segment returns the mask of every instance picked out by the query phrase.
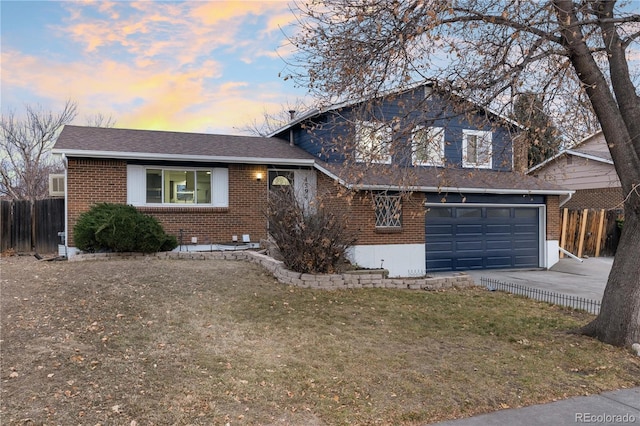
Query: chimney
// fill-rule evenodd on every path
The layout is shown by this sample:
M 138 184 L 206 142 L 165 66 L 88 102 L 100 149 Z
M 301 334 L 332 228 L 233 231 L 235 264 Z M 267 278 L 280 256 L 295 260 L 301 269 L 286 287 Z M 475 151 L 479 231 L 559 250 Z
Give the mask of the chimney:
M 291 126 L 289 132 L 290 146 L 294 146 L 294 141 L 293 126 Z M 294 110 L 289 110 L 290 119 L 293 121 L 294 120 L 296 111 Z

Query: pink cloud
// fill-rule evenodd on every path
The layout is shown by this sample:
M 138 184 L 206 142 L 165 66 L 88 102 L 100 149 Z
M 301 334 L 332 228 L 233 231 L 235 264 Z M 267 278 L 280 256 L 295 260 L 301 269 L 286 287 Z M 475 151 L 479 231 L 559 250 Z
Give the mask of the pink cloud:
M 225 74 L 230 72 L 215 58 L 222 47 L 227 55 L 231 50 L 249 61 L 264 57 L 277 57 L 273 46 L 282 35 L 274 30 L 286 20 L 287 5 L 283 2 L 187 2 L 173 3 L 151 2 L 63 2 L 69 13 L 65 27 L 57 26 L 57 35 L 81 47 L 76 58 L 61 60 L 56 56 L 38 57 L 7 49 L 2 50 L 2 86 L 33 93 L 42 99 L 61 100 L 70 99 L 78 101 L 82 116 L 99 113 L 113 117 L 121 127 L 192 131 L 222 131 L 233 132 L 262 117 L 265 111 L 282 109 L 285 95 L 276 74 L 270 84 L 243 81 L 232 75 L 230 82 Z M 265 26 L 257 38 L 243 31 L 243 23 L 249 21 L 255 26 L 259 19 Z

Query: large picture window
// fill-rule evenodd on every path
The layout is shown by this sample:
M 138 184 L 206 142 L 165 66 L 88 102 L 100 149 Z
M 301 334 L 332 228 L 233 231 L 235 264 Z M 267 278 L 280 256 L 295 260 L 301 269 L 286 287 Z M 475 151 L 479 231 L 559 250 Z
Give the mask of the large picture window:
M 490 131 L 470 130 L 463 130 L 463 166 L 467 167 L 488 168 L 492 168 L 492 134 Z
M 391 127 L 383 123 L 371 121 L 361 121 L 356 124 L 356 161 L 362 162 L 381 163 L 391 164 L 391 150 L 392 134 Z
M 445 147 L 445 135 L 444 128 L 440 127 L 421 127 L 416 128 L 412 133 L 412 159 L 414 165 L 420 165 L 443 166 L 445 157 L 444 149 Z
M 191 169 L 175 167 L 165 168 L 130 165 L 128 169 L 127 185 L 128 189 L 128 202 L 133 205 L 192 205 L 224 207 L 228 207 L 228 170 L 224 168 L 200 169 Z
M 211 182 L 212 172 L 209 170 L 178 170 L 146 169 L 146 204 L 158 203 L 169 204 L 211 204 Z

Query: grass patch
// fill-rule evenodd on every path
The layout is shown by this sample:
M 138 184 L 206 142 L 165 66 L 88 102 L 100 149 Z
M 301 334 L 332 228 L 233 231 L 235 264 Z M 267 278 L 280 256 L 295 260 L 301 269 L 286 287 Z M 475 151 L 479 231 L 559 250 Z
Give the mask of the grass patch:
M 474 289 L 433 292 L 374 289 L 322 291 L 283 286 L 254 264 L 222 261 L 140 260 L 97 262 L 37 262 L 26 259 L 2 259 L 2 394 L 0 410 L 6 424 L 129 424 L 134 420 L 139 424 L 419 424 L 640 385 L 640 362 L 628 352 L 569 332 L 591 320 L 591 315 L 503 293 Z

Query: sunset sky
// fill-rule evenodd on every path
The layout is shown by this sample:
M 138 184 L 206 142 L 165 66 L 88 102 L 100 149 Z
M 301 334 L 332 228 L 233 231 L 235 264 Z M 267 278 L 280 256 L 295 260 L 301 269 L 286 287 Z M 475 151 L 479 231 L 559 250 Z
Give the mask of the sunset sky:
M 213 133 L 246 134 L 245 128 L 268 113 L 275 114 L 305 97 L 306 91 L 279 76 L 286 66 L 285 60 L 291 52 L 284 33 L 291 34 L 294 18 L 286 1 L 196 1 L 175 2 L 143 1 L 4 1 L 0 2 L 1 20 L 1 104 L 3 114 L 10 110 L 20 113 L 25 104 L 40 105 L 46 110 L 59 111 L 67 98 L 77 102 L 79 115 L 73 124 L 84 125 L 88 116 L 99 114 L 113 117 L 116 127 Z

